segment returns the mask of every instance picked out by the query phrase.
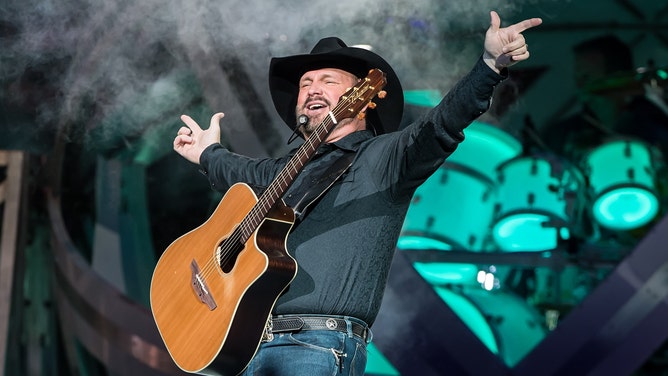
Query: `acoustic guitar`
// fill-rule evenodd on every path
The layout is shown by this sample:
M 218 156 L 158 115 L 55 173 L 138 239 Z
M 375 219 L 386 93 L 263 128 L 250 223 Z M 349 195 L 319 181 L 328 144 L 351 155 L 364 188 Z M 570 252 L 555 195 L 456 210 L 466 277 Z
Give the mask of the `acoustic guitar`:
M 294 211 L 285 205 L 280 198 L 332 129 L 343 119 L 364 116 L 364 107 L 374 108 L 375 104 L 370 101 L 376 96 L 384 98 L 385 74 L 377 69 L 372 69 L 366 78 L 342 95 L 337 105 L 298 150 L 265 191 L 258 198 L 248 185 L 238 182 L 228 190 L 211 216 L 203 224 L 178 238 L 168 246 L 158 261 L 151 280 L 150 303 L 154 319 L 168 351 L 175 363 L 185 372 L 212 375 L 237 375 L 244 370 L 259 348 L 271 312 L 278 298 L 296 276 L 297 262 L 286 252 L 286 239 L 295 219 Z

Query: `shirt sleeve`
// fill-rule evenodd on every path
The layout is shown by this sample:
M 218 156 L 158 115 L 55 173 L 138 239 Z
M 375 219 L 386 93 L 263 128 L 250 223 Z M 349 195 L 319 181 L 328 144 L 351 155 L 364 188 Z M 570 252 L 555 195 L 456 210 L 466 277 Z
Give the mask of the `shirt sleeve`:
M 503 69 L 500 74 L 492 70 L 480 57 L 471 71 L 460 80 L 456 84 L 436 107 L 425 115 L 426 121 L 438 125 L 439 134 L 446 140 L 452 137 L 459 143 L 464 139 L 463 130 L 473 121 L 489 109 L 495 87 L 508 76 L 507 69 Z
M 253 158 L 234 153 L 226 149 L 221 144 L 215 144 L 206 148 L 200 157 L 200 171 L 208 178 L 211 188 L 217 191 L 224 192 L 232 185 L 239 182 L 243 182 L 258 188 L 267 187 L 285 164 L 288 157 L 278 159 L 266 158 Z
M 507 77 L 506 68 L 499 74 L 488 67 L 481 57 L 469 73 L 462 77 L 437 106 L 400 131 L 389 135 L 385 140 L 380 153 L 386 155 L 371 162 L 380 164 L 371 167 L 371 171 L 384 171 L 376 176 L 379 186 L 388 189 L 392 200 L 409 200 L 415 189 L 421 184 L 436 170 L 464 139 L 464 129 L 474 120 L 489 109 L 493 92 L 497 84 Z

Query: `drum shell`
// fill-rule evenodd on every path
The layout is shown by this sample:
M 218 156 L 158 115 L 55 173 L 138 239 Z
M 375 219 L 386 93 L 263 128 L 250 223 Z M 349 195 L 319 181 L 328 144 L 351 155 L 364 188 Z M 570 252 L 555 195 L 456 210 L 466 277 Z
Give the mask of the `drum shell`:
M 488 240 L 489 228 L 493 215 L 496 192 L 493 182 L 476 172 L 456 164 L 446 163 L 438 170 L 417 189 L 407 212 L 400 236 L 400 243 L 402 238 L 409 237 L 425 238 L 443 243 L 443 250 L 454 249 L 476 251 L 483 250 Z
M 478 121 L 475 121 L 464 130 L 465 139 L 447 159 L 447 163 L 454 164 L 467 168 L 479 174 L 492 181 L 496 181 L 496 171 L 497 167 L 506 161 L 516 157 L 522 152 L 522 145 L 517 139 L 505 131 L 495 126 Z
M 642 141 L 630 139 L 614 139 L 606 142 L 590 151 L 585 157 L 583 170 L 588 177 L 588 186 L 594 200 L 605 193 L 620 187 L 632 186 L 646 189 L 651 192 L 656 193 L 655 184 L 655 169 L 657 153 L 651 146 Z M 613 168 L 609 168 L 612 164 Z
M 512 240 L 513 246 L 506 246 L 507 242 L 500 239 L 502 230 L 498 228 L 508 221 L 518 218 L 533 218 L 541 222 L 538 236 L 548 236 L 555 237 L 555 241 L 547 241 L 547 249 L 556 246 L 559 237 L 563 237 L 560 230 L 566 229 L 570 232 L 580 233 L 581 218 L 586 207 L 586 197 L 584 193 L 585 182 L 581 171 L 574 165 L 554 155 L 518 156 L 497 167 L 497 201 L 495 205 L 493 234 L 497 243 L 504 250 L 533 250 L 528 239 L 524 245 L 518 230 L 517 240 Z M 504 234 L 511 238 L 516 235 Z
M 631 138 L 615 138 L 607 140 L 587 153 L 581 163 L 588 180 L 587 192 L 593 217 L 600 226 L 613 230 L 628 230 L 640 227 L 646 224 L 657 215 L 659 204 L 659 196 L 657 186 L 657 172 L 661 163 L 662 157 L 659 151 L 644 141 Z

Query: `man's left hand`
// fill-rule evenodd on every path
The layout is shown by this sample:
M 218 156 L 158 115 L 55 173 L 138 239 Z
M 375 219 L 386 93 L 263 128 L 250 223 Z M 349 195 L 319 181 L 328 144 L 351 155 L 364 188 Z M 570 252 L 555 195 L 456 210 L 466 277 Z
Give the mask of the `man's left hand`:
M 483 56 L 484 60 L 491 68 L 497 72 L 518 62 L 529 58 L 529 50 L 522 32 L 528 29 L 540 25 L 543 19 L 537 18 L 527 19 L 512 25 L 504 28 L 500 28 L 501 21 L 499 15 L 494 11 L 490 12 L 491 19 L 490 26 L 486 32 L 484 46 L 485 50 Z

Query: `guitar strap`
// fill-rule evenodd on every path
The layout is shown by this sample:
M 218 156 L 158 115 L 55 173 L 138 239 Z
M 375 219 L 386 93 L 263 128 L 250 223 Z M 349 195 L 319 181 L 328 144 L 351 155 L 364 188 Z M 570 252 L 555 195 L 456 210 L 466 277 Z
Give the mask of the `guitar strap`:
M 303 182 L 298 186 L 292 188 L 290 196 L 284 196 L 283 201 L 294 210 L 298 222 L 306 215 L 309 206 L 319 199 L 326 191 L 330 189 L 337 180 L 342 177 L 351 165 L 356 153 L 353 151 L 346 151 L 343 155 L 332 161 L 327 168 L 323 168 L 319 173 L 309 179 L 310 184 Z

